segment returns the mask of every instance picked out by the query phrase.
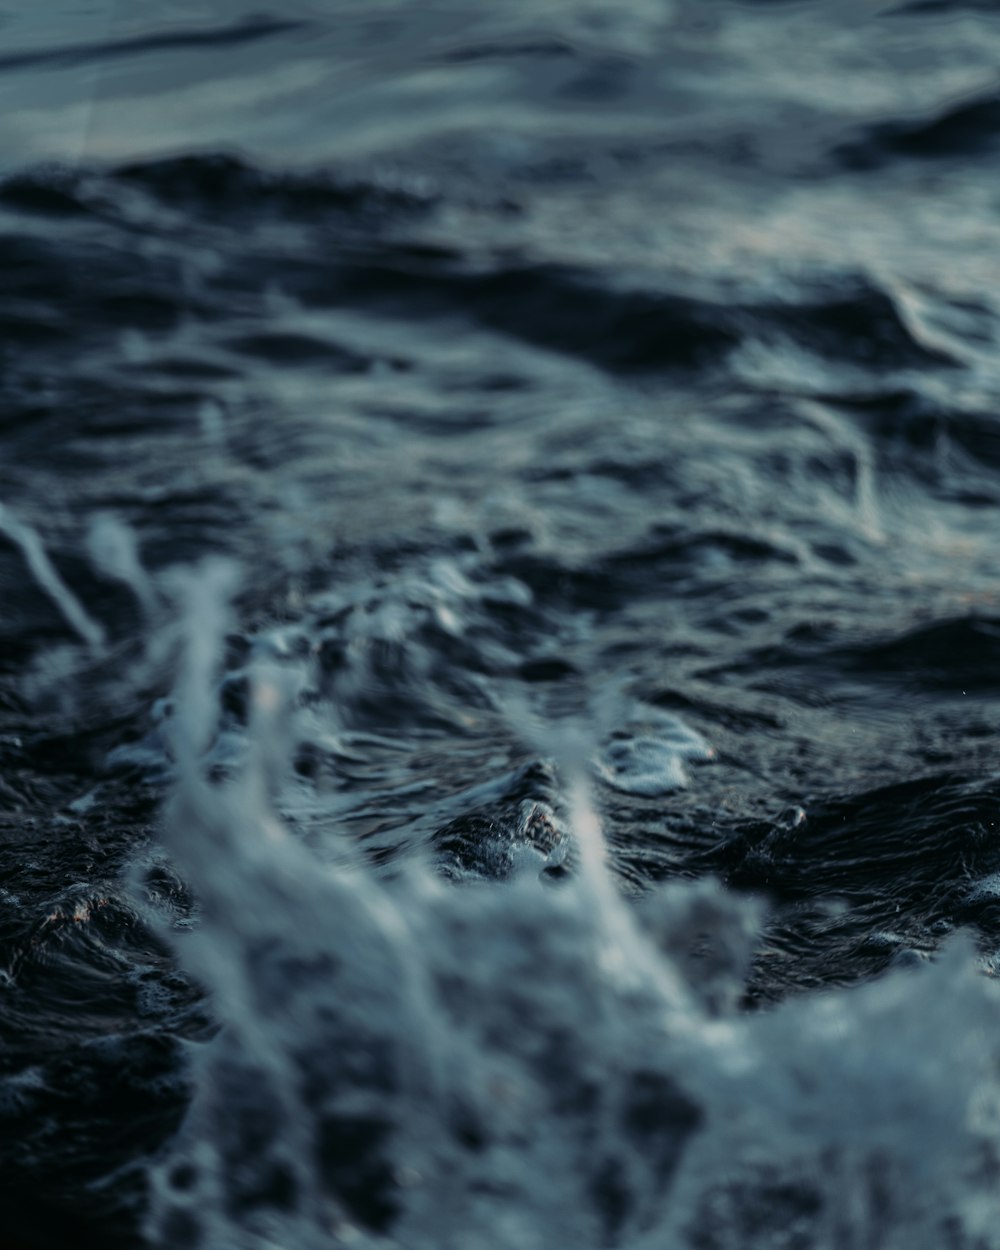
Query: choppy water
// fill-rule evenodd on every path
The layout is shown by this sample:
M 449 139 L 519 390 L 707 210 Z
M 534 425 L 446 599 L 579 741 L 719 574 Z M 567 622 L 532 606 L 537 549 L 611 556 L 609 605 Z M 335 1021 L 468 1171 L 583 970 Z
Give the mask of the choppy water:
M 997 1246 L 1000 1149 L 999 525 L 1000 8 L 990 3 L 727 3 L 722 0 L 294 3 L 272 14 L 217 2 L 44 7 L 0 14 L 0 1246 L 308 1250 L 340 1245 L 418 1250 L 590 1247 L 769 1250 Z

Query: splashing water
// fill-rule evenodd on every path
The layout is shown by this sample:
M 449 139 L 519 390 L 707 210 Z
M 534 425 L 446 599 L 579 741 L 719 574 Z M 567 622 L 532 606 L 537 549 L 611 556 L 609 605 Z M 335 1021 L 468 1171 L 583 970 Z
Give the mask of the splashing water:
M 290 833 L 277 814 L 297 727 L 288 673 L 262 662 L 251 675 L 250 747 L 239 775 L 214 780 L 204 764 L 216 727 L 213 701 L 233 572 L 215 567 L 187 580 L 187 645 L 172 740 L 178 781 L 164 821 L 168 848 L 200 899 L 200 928 L 173 940 L 178 958 L 210 992 L 222 1029 L 194 1060 L 194 1097 L 181 1133 L 153 1168 L 149 1236 L 157 1247 L 259 1248 L 351 1246 L 504 1250 L 558 1245 L 698 1248 L 1000 1246 L 995 1178 L 1000 1148 L 996 1074 L 1000 995 L 959 942 L 935 964 L 856 989 L 795 1000 L 757 1016 L 736 1008 L 758 925 L 757 908 L 708 882 L 672 887 L 633 906 L 623 900 L 605 863 L 599 822 L 580 777 L 564 781 L 563 805 L 577 850 L 573 878 L 557 887 L 524 870 L 504 884 L 449 885 L 418 860 L 381 876 L 348 853 L 337 867 L 325 866 Z
M 127 1246 L 216 1249 L 621 1247 L 625 1250 L 987 1250 L 998 1245 L 997 1005 L 1000 780 L 1000 564 L 990 522 L 1000 501 L 1000 313 L 987 263 L 1000 246 L 993 162 L 1000 145 L 998 6 L 980 0 L 844 5 L 645 0 L 448 5 L 286 1 L 279 22 L 261 21 L 250 4 L 135 6 L 93 26 L 93 7 L 58 1 L 40 17 L 4 12 L 1 85 L 10 107 L 0 191 L 4 402 L 0 444 L 0 1244 Z
M 104 644 L 104 632 L 101 626 L 91 618 L 61 577 L 49 558 L 39 535 L 33 528 L 19 520 L 4 504 L 0 502 L 0 532 L 20 549 L 29 570 L 40 588 L 47 594 L 69 624 L 86 644 L 96 651 Z

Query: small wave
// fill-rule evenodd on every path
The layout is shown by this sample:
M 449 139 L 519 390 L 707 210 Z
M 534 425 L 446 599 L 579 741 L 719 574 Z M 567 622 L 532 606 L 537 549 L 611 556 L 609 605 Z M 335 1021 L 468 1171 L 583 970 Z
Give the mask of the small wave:
M 957 450 L 965 453 L 971 460 L 989 469 L 1000 467 L 1000 421 L 993 412 L 938 403 L 918 390 L 903 388 L 898 390 L 885 390 L 857 396 L 828 396 L 828 400 L 832 405 L 854 412 L 886 451 L 901 443 L 915 453 L 922 453 L 926 462 L 940 464 L 943 455 Z M 954 469 L 954 456 L 950 456 Z
M 984 154 L 992 151 L 1000 140 L 1000 96 L 991 92 L 949 105 L 927 117 L 881 122 L 872 125 L 861 138 L 842 144 L 837 151 L 847 167 L 861 169 L 879 169 L 894 157 L 948 160 Z
M 307 23 L 258 17 L 228 26 L 205 29 L 171 30 L 104 42 L 25 50 L 0 56 L 0 72 L 30 69 L 81 65 L 153 52 L 231 47 L 302 29 Z
M 335 171 L 319 170 L 312 172 L 275 171 L 228 153 L 207 153 L 133 162 L 115 168 L 111 177 L 125 185 L 142 188 L 165 203 L 191 211 L 226 212 L 226 225 L 264 212 L 281 213 L 286 221 L 289 216 L 311 218 L 327 214 L 363 212 L 371 222 L 389 213 L 426 211 L 438 201 L 430 184 L 416 179 L 338 176 Z
M 820 690 L 836 693 L 842 682 L 857 699 L 861 689 L 868 688 L 872 700 L 884 699 L 884 685 L 893 685 L 918 695 L 941 694 L 991 701 L 1000 677 L 1000 620 L 992 617 L 971 615 L 920 625 L 889 637 L 839 642 L 832 631 L 807 627 L 790 632 L 782 641 L 761 649 L 735 669 L 724 667 L 705 670 L 705 675 L 739 671 L 783 671 L 790 677 L 786 692 L 793 695 L 799 683 L 806 698 Z
M 1000 9 L 996 0 L 909 0 L 911 1 L 886 11 L 884 15 L 889 17 L 931 14 L 953 14 L 965 11 L 974 12 L 997 13 Z

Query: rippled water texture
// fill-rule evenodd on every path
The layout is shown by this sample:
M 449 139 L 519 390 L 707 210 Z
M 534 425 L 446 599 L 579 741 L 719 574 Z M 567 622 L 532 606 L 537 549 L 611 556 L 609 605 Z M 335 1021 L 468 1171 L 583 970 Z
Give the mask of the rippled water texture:
M 993 3 L 729 3 L 724 0 L 290 3 L 268 14 L 239 1 L 0 10 L 0 1248 L 528 1250 L 556 1246 L 738 1250 L 998 1247 L 1000 951 L 1000 554 L 1000 180 L 1000 9 Z

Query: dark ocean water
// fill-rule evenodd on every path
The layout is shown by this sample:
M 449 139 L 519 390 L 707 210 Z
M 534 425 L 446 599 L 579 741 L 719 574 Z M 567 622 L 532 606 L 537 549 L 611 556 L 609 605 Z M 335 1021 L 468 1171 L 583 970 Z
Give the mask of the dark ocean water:
M 625 1250 L 983 1250 L 1000 1245 L 1000 354 L 1000 4 L 687 0 L 290 3 L 268 14 L 238 1 L 71 5 L 64 1 L 0 14 L 0 1250 L 146 1247 L 150 1250 L 486 1250 L 621 1247 Z

